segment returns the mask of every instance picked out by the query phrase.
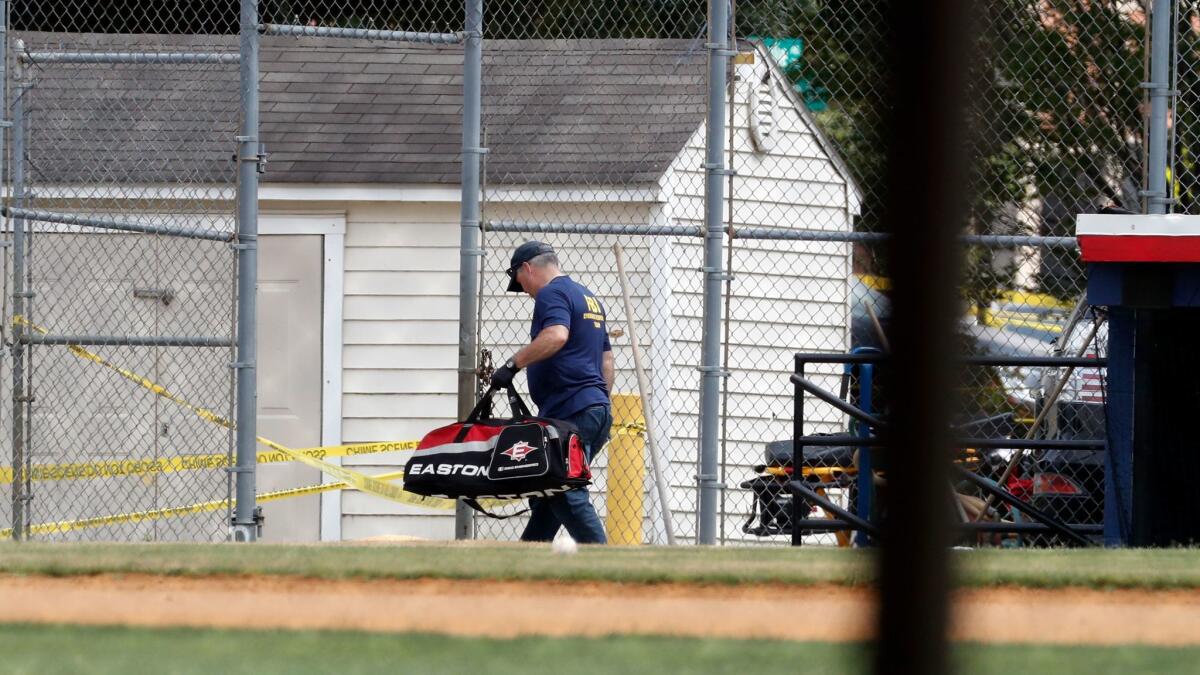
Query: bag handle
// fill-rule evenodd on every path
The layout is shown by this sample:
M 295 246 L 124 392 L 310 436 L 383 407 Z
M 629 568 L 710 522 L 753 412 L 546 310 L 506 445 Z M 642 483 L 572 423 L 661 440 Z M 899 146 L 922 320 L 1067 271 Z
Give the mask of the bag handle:
M 507 389 L 507 395 L 511 411 L 514 416 L 532 417 L 532 414 L 514 387 L 510 385 Z
M 499 389 L 493 385 L 487 389 L 471 412 L 463 422 L 467 424 L 473 424 L 482 418 L 491 416 L 493 396 Z M 532 414 L 514 387 L 510 385 L 505 388 L 512 412 L 514 416 L 532 417 Z
M 492 413 L 492 397 L 495 391 L 495 387 L 490 387 L 481 397 L 463 422 L 465 424 L 469 424 L 477 422 L 481 417 L 490 417 Z

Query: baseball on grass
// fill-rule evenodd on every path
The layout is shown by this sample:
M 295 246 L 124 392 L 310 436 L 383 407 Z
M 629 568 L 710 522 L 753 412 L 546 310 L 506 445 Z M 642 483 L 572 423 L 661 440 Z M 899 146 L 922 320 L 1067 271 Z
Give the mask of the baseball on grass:
M 552 549 L 554 553 L 562 555 L 569 555 L 577 553 L 578 549 L 577 543 L 571 537 L 560 537 L 562 538 L 555 539 L 552 544 Z

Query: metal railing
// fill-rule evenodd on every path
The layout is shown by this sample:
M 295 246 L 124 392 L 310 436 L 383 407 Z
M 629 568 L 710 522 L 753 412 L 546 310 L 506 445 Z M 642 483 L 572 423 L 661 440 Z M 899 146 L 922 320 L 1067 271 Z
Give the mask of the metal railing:
M 791 463 L 793 477 L 786 485 L 795 497 L 791 500 L 790 529 L 792 545 L 801 545 L 808 531 L 859 531 L 877 540 L 879 532 L 873 507 L 877 475 L 872 466 L 871 449 L 886 446 L 886 421 L 873 412 L 870 404 L 876 366 L 886 363 L 888 356 L 877 352 L 850 354 L 797 353 L 791 382 L 794 386 L 795 411 Z M 978 474 L 980 466 L 970 470 L 960 464 L 954 467 L 954 476 L 968 483 L 989 499 L 998 499 L 1018 515 L 1023 514 L 1036 522 L 995 522 L 964 518 L 955 526 L 960 534 L 992 533 L 1055 534 L 1076 545 L 1093 545 L 1086 535 L 1100 533 L 1103 522 L 1067 523 L 1014 494 L 1003 486 Z M 854 467 L 842 467 L 844 471 L 857 473 L 854 510 L 841 507 L 797 475 L 803 475 L 803 469 L 812 466 L 805 456 L 805 447 L 851 445 L 857 448 Z M 1096 453 L 1106 451 L 1106 439 L 1008 438 L 960 437 L 953 440 L 955 448 L 1017 450 L 1052 450 Z M 1102 369 L 1107 365 L 1104 359 L 1072 357 L 1010 357 L 967 355 L 955 360 L 963 368 L 994 366 L 1034 366 L 1048 368 L 1075 368 Z M 814 436 L 805 432 L 805 399 L 810 396 L 833 406 L 859 423 L 860 434 Z M 813 383 L 806 375 L 809 367 L 817 364 L 848 364 L 856 371 L 860 384 L 859 396 L 865 407 L 860 407 Z M 831 515 L 827 519 L 808 518 L 811 504 L 818 506 Z M 892 462 L 905 460 L 901 451 L 888 459 Z M 1043 400 L 1041 405 L 1056 406 L 1058 400 Z M 962 427 L 978 426 L 978 422 L 966 422 Z M 903 485 L 890 489 L 907 489 Z

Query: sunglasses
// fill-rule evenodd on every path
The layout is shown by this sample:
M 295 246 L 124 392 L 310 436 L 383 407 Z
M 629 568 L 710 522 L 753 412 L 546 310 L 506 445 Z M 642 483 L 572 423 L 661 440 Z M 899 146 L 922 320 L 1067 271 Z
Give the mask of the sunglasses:
M 511 279 L 514 279 L 517 273 L 525 263 L 524 262 L 514 267 L 510 267 L 505 270 L 506 275 Z

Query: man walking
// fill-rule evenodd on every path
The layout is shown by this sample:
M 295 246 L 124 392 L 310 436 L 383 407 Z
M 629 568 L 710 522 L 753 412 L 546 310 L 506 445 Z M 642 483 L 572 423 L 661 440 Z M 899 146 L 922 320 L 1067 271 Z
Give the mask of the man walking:
M 614 376 L 613 355 L 608 337 L 603 306 L 588 289 L 561 272 L 558 257 L 550 245 L 537 241 L 528 241 L 515 249 L 508 270 L 508 292 L 525 292 L 535 300 L 529 343 L 493 373 L 491 384 L 498 387 L 508 386 L 521 369 L 528 368 L 529 391 L 541 417 L 568 421 L 578 426 L 589 462 L 607 441 L 612 423 L 610 396 Z M 525 541 L 551 541 L 562 525 L 578 543 L 606 543 L 605 531 L 592 505 L 586 488 L 579 488 L 552 497 L 531 499 L 531 516 L 521 539 Z

